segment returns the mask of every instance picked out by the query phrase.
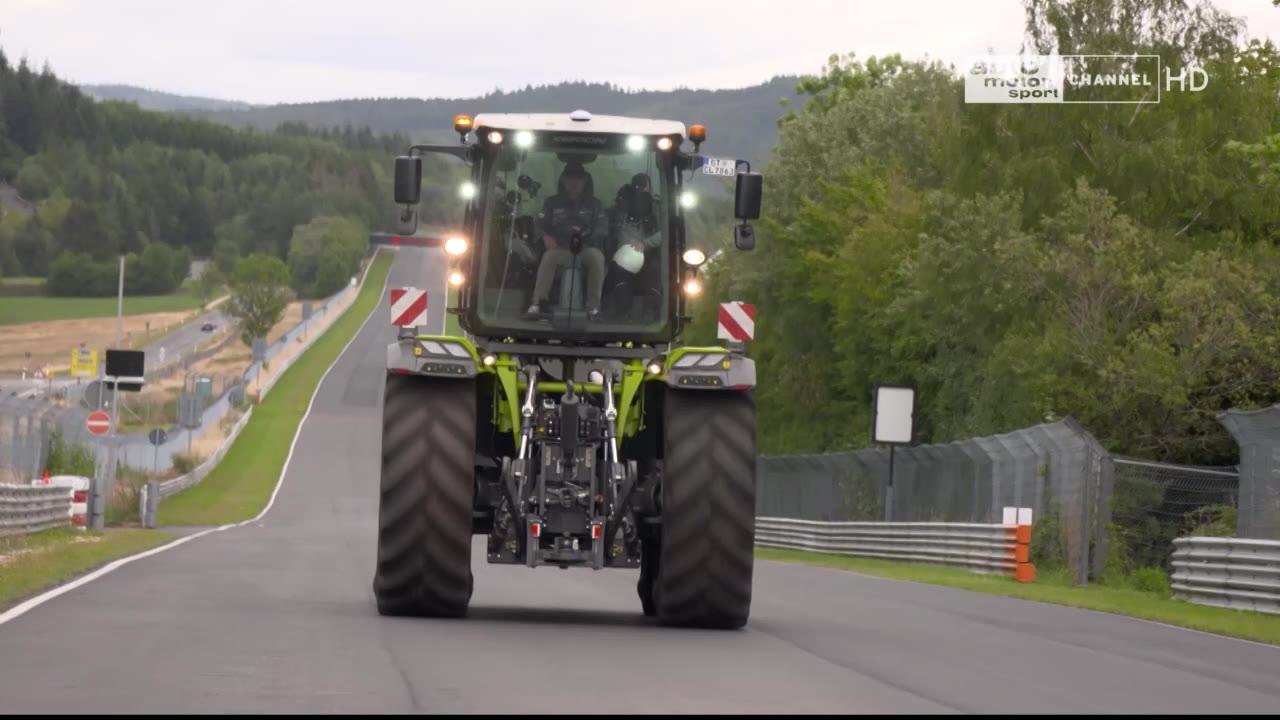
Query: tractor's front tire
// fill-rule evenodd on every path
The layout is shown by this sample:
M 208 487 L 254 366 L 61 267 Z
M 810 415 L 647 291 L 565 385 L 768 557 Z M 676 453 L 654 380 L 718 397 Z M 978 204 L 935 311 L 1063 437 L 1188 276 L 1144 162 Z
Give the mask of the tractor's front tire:
M 664 405 L 664 457 L 662 487 L 662 531 L 653 595 L 656 613 L 663 624 L 731 629 L 745 626 L 750 610 L 754 554 L 756 432 L 754 399 L 751 393 L 668 390 Z
M 385 385 L 381 458 L 381 478 L 377 564 L 373 587 L 379 614 L 397 616 L 460 617 L 466 614 L 473 588 L 471 553 L 476 414 L 476 389 L 473 381 L 429 378 L 388 373 Z

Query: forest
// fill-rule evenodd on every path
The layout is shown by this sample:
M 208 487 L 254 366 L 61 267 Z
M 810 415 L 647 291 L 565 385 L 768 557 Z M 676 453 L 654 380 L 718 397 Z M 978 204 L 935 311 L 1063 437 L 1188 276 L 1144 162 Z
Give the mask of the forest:
M 1157 54 L 1170 69 L 1195 65 L 1207 71 L 1209 85 L 1199 92 L 1165 92 L 1157 104 L 966 104 L 962 69 L 902 58 L 834 56 L 822 73 L 800 79 L 801 102 L 780 121 L 780 140 L 765 168 L 765 208 L 754 253 L 735 252 L 727 229 L 719 238 L 727 250 L 710 272 L 707 298 L 751 301 L 757 305 L 756 337 L 749 349 L 759 365 L 760 448 L 765 453 L 816 452 L 869 446 L 872 391 L 876 383 L 912 382 L 918 389 L 917 441 L 942 442 L 1007 431 L 1071 415 L 1113 452 L 1186 463 L 1233 464 L 1237 449 L 1216 418 L 1226 408 L 1258 408 L 1280 400 L 1280 56 L 1273 44 L 1245 40 L 1242 24 L 1209 4 L 1175 0 L 1028 0 L 1025 5 L 1028 54 Z M 702 339 L 715 335 L 714 301 L 698 308 Z
M 23 62 L 13 65 L 0 51 L 0 184 L 11 186 L 32 211 L 0 208 L 0 273 L 4 276 L 47 277 L 46 292 L 56 295 L 108 295 L 116 292 L 117 257 L 126 256 L 126 293 L 146 295 L 170 293 L 187 279 L 192 258 L 211 258 L 227 274 L 239 258 L 259 253 L 275 256 L 296 269 L 291 283 L 301 296 L 316 297 L 334 292 L 355 270 L 370 231 L 384 229 L 393 212 L 390 197 L 390 159 L 408 144 L 406 136 L 350 128 L 314 130 L 296 124 L 268 132 L 233 128 L 206 120 L 144 110 L 129 102 L 97 102 L 46 68 L 38 72 Z

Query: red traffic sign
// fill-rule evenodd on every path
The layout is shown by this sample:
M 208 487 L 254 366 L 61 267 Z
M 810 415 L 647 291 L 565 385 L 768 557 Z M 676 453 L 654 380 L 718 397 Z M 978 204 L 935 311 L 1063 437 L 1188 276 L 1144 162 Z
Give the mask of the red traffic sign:
M 92 433 L 99 436 L 106 435 L 110 429 L 110 418 L 109 414 L 103 411 L 96 411 L 89 414 L 86 420 L 87 429 Z

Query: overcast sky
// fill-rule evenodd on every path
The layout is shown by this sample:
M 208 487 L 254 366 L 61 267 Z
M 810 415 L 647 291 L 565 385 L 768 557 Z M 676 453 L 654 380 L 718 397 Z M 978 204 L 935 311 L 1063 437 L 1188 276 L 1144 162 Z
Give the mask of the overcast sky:
M 0 0 L 0 46 L 13 61 L 25 57 L 39 67 L 47 61 L 60 76 L 77 83 L 120 83 L 177 93 L 262 103 L 309 101 L 353 97 L 459 97 L 566 80 L 604 81 L 644 89 L 739 87 L 759 83 L 775 75 L 819 72 L 830 54 L 856 52 L 860 58 L 897 51 L 911 58 L 936 58 L 959 63 L 970 54 L 1017 52 L 1024 22 L 1020 0 L 651 0 L 624 3 L 595 0 L 492 0 L 480 3 L 401 0 L 307 0 Z M 1280 11 L 1267 0 L 1216 0 L 1219 7 L 1247 19 L 1250 36 L 1280 40 Z

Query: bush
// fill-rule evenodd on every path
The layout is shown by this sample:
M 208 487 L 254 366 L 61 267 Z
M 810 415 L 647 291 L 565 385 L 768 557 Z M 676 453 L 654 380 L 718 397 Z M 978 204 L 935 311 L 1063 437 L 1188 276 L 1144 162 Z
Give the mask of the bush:
M 1199 508 L 1187 514 L 1186 518 L 1190 527 L 1187 536 L 1213 537 L 1235 537 L 1238 520 L 1238 512 L 1236 508 L 1225 505 L 1212 505 Z
M 1143 567 L 1134 572 L 1129 578 L 1131 586 L 1136 590 L 1154 593 L 1166 598 L 1170 594 L 1170 578 L 1163 569 L 1156 567 Z
M 180 475 L 188 474 L 203 462 L 203 458 L 195 454 L 190 455 L 179 452 L 172 455 L 172 461 L 173 469 Z
M 1066 568 L 1068 563 L 1066 528 L 1062 523 L 1057 512 L 1047 512 L 1037 521 L 1033 529 L 1030 550 L 1030 558 L 1038 573 Z
M 74 475 L 84 477 L 91 477 L 95 475 L 96 464 L 93 452 L 89 446 L 81 444 L 69 445 L 65 442 L 59 433 L 55 431 L 51 437 L 49 454 L 46 467 L 51 475 Z

